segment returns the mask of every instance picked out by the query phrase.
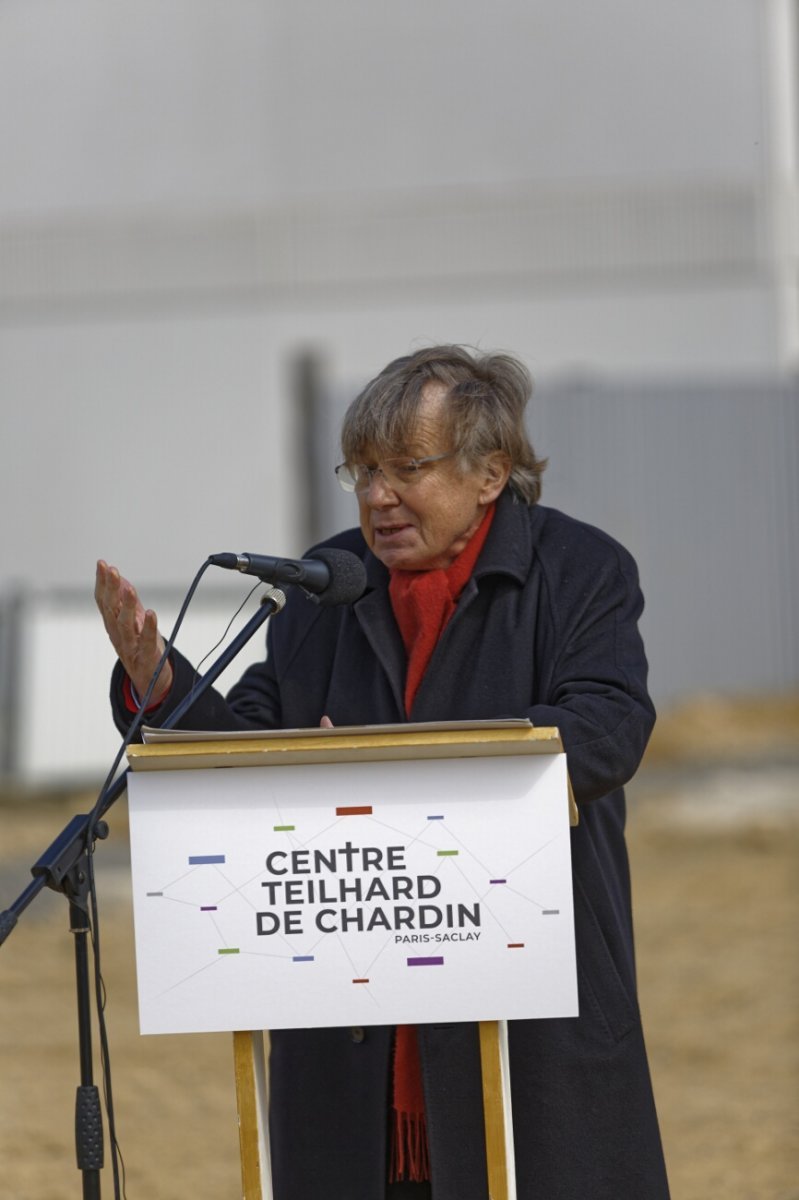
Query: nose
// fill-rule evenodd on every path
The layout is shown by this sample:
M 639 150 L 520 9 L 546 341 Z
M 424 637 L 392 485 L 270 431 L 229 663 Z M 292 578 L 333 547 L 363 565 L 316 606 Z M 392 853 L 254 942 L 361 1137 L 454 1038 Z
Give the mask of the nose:
M 382 471 L 379 467 L 373 472 L 368 487 L 361 494 L 364 501 L 371 507 L 379 508 L 389 506 L 399 502 L 399 497 L 384 476 Z

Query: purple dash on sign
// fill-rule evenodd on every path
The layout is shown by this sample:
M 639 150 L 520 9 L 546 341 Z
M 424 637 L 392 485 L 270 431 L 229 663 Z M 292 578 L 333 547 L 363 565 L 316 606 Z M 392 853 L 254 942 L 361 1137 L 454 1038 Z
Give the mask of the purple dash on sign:
M 504 879 L 492 879 L 488 882 L 493 885 L 498 884 L 506 884 L 508 880 Z
M 443 820 L 445 815 L 428 815 L 427 819 L 430 821 L 437 820 Z
M 215 855 L 199 855 L 189 856 L 188 861 L 189 865 L 225 864 L 225 854 L 217 854 Z
M 217 905 L 211 906 L 201 906 L 200 911 L 205 912 L 217 911 Z
M 408 967 L 425 966 L 439 966 L 444 964 L 444 960 L 443 956 L 438 956 L 434 957 L 420 957 L 410 958 L 406 959 Z
M 293 962 L 310 962 L 314 961 L 314 955 L 309 955 L 307 956 L 293 956 L 292 959 Z

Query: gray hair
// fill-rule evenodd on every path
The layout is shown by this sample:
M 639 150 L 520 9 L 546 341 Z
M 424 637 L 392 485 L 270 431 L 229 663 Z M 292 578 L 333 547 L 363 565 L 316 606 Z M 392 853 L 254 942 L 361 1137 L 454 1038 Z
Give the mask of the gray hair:
M 525 365 L 506 354 L 477 355 L 456 344 L 428 348 L 390 362 L 361 392 L 349 406 L 342 426 L 341 445 L 345 463 L 356 464 L 367 448 L 383 457 L 402 453 L 412 432 L 425 385 L 433 381 L 447 388 L 446 413 L 453 448 L 457 448 L 463 465 L 474 467 L 493 452 L 503 451 L 512 466 L 508 484 L 515 497 L 531 506 L 540 499 L 542 474 L 547 460 L 538 459 L 525 429 L 524 411 L 532 392 L 532 379 Z

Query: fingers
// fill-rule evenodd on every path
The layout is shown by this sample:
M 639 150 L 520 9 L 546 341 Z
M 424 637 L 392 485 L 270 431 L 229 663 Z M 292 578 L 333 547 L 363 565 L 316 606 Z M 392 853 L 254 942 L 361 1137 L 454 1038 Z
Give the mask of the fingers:
M 107 632 L 120 657 L 128 650 L 142 624 L 144 611 L 139 604 L 136 588 L 120 575 L 118 569 L 100 560 L 97 565 L 95 588 L 95 599 L 103 620 Z
M 149 609 L 142 612 L 142 622 L 137 644 L 137 659 L 141 666 L 140 682 L 133 681 L 139 694 L 143 695 L 164 652 L 165 643 L 159 632 L 156 613 Z M 151 696 L 151 703 L 156 703 L 165 696 L 171 687 L 173 675 L 171 664 L 167 660 L 164 664 Z
M 119 623 L 123 602 L 126 598 L 128 604 L 135 599 L 135 588 L 122 578 L 117 568 L 109 565 L 100 559 L 97 565 L 95 588 L 95 600 L 102 616 L 107 630 L 113 641 Z
M 126 579 L 119 579 L 118 594 L 119 599 L 116 611 L 116 626 L 122 638 L 123 646 L 130 647 L 136 645 L 143 631 L 145 612 L 140 602 L 135 588 Z
M 137 692 L 141 695 L 146 691 L 164 649 L 164 642 L 158 631 L 157 617 L 153 610 L 145 610 L 133 585 L 121 575 L 117 568 L 99 559 L 97 566 L 95 585 L 95 599 L 110 640 Z M 170 665 L 165 664 L 152 698 L 154 702 L 163 697 L 172 685 L 172 671 Z
M 320 728 L 334 728 L 333 722 L 331 720 L 327 715 L 323 715 L 320 721 Z
M 106 629 L 114 647 L 118 650 L 117 620 L 121 603 L 120 592 L 121 579 L 118 571 L 101 560 L 97 564 L 95 587 L 95 600 Z

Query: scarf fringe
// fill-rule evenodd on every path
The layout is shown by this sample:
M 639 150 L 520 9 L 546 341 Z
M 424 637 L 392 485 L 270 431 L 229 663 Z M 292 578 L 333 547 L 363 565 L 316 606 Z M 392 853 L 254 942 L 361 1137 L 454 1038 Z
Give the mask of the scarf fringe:
M 411 1113 L 394 1110 L 393 1115 L 389 1179 L 392 1183 L 401 1181 L 422 1182 L 430 1179 L 429 1149 L 424 1114 Z

